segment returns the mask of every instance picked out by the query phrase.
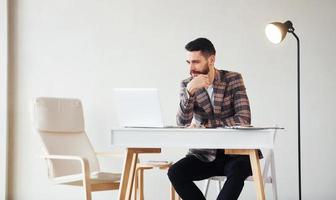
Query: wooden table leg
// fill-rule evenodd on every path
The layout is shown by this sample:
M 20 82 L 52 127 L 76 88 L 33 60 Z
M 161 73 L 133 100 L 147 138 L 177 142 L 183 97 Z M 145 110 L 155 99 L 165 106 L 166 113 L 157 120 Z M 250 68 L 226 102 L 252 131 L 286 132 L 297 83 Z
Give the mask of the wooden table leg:
M 259 161 L 258 150 L 254 149 L 225 149 L 225 154 L 240 155 L 249 155 L 250 159 L 253 176 L 257 192 L 257 199 L 260 200 L 265 200 L 265 195 L 263 178 L 261 172 L 260 163 Z
M 131 149 L 127 148 L 126 153 L 121 181 L 120 186 L 119 196 L 118 199 L 121 200 L 130 200 L 131 198 L 133 183 L 135 170 L 136 168 L 136 163 L 138 156 L 137 152 Z
M 259 158 L 258 154 L 258 150 L 249 150 L 252 152 L 249 154 L 253 175 L 253 177 L 255 184 L 257 192 L 257 196 L 258 200 L 265 200 L 265 195 L 263 178 L 261 172 Z
M 129 200 L 131 199 L 133 183 L 134 182 L 134 178 L 136 167 L 138 156 L 138 154 L 143 153 L 161 153 L 161 148 L 127 148 L 126 151 L 126 157 L 125 157 L 123 169 L 122 176 L 120 184 L 119 194 L 118 199 L 121 200 Z

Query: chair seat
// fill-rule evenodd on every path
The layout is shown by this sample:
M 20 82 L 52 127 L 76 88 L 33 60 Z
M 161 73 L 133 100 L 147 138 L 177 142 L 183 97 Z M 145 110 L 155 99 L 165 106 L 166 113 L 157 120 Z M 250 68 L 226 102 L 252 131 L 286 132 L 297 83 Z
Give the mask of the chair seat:
M 92 172 L 91 175 L 91 180 L 90 178 L 91 183 L 108 183 L 119 182 L 121 179 L 121 175 L 120 173 L 102 172 Z M 57 184 L 61 184 L 78 185 L 82 185 L 81 183 L 83 179 L 83 174 L 74 174 L 76 175 L 71 175 L 58 177 L 51 179 Z
M 137 168 L 148 168 L 146 169 L 157 168 L 164 169 L 169 168 L 172 164 L 172 162 L 164 161 L 151 161 L 149 162 L 137 163 Z

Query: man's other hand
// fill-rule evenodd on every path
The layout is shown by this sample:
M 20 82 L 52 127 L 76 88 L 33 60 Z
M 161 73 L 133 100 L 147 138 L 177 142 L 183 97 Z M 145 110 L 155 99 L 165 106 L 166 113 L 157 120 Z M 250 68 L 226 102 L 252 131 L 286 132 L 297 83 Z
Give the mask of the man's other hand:
M 211 85 L 209 79 L 208 75 L 205 75 L 201 74 L 191 80 L 188 84 L 187 86 L 187 90 L 189 94 L 189 95 L 193 96 L 197 90 L 201 89 L 202 88 L 207 88 Z
M 205 126 L 203 125 L 198 125 L 194 123 L 192 123 L 186 128 L 205 128 Z

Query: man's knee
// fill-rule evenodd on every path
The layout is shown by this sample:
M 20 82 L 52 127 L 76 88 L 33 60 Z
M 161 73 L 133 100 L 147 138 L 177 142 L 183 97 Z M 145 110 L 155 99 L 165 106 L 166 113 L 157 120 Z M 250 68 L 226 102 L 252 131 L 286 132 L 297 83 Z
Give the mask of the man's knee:
M 190 177 L 188 175 L 188 171 L 186 171 L 186 166 L 182 165 L 184 164 L 182 163 L 176 162 L 178 163 L 173 164 L 169 169 L 167 173 L 167 174 L 169 178 L 172 183 L 177 183 L 186 182 L 190 180 Z
M 167 174 L 171 182 L 176 182 L 179 178 L 180 177 L 182 172 L 181 171 L 180 167 L 175 164 L 171 166 L 168 170 Z
M 252 175 L 252 171 L 250 165 L 248 163 L 242 162 L 238 162 L 226 175 L 228 179 L 232 178 L 238 180 L 243 181 L 247 178 Z
M 175 168 L 174 170 L 175 166 L 173 164 L 168 170 L 167 174 L 170 180 L 174 179 L 174 178 L 176 175 Z
M 232 180 L 236 182 L 242 182 L 242 183 L 251 175 L 249 175 L 245 173 L 231 172 L 233 173 L 228 174 L 227 176 L 227 180 Z

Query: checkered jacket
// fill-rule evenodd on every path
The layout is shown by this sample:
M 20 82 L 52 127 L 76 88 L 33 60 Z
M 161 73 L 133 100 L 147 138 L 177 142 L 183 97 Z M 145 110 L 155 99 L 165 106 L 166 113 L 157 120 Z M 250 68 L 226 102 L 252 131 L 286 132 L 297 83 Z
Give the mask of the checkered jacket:
M 189 125 L 194 117 L 196 121 L 209 128 L 238 125 L 246 125 L 251 123 L 251 116 L 249 103 L 242 77 L 239 73 L 221 70 L 216 70 L 213 85 L 214 105 L 211 104 L 209 96 L 205 88 L 198 90 L 191 98 L 187 93 L 187 84 L 191 81 L 191 77 L 182 81 L 180 93 L 180 103 L 177 115 L 177 124 L 182 126 Z M 213 161 L 216 157 L 216 149 L 190 149 L 188 154 L 194 155 L 203 161 L 208 162 Z

